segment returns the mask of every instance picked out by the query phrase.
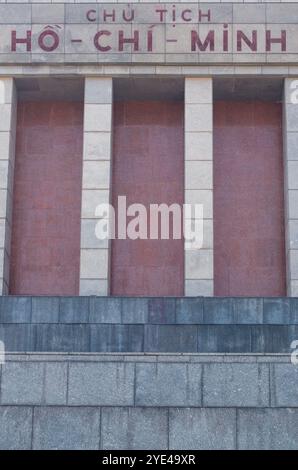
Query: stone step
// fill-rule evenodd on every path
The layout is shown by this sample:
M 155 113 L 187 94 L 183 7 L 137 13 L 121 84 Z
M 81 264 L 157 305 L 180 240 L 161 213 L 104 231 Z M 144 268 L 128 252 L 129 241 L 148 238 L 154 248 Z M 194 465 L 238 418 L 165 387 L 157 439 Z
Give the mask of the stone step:
M 0 449 L 129 449 L 281 449 L 297 449 L 298 435 L 298 367 L 292 364 L 289 355 L 265 355 L 137 354 L 57 354 L 7 354 L 1 370 L 0 425 Z
M 145 298 L 57 297 L 17 297 L 9 296 L 0 298 L 0 340 L 4 342 L 6 351 L 25 352 L 128 352 L 249 353 L 291 353 L 291 343 L 298 339 L 298 299 L 290 298 Z
M 212 324 L 231 324 L 248 325 L 273 324 L 277 325 L 298 324 L 298 298 L 231 298 L 205 298 L 201 297 L 193 298 L 172 298 L 168 297 L 160 298 L 90 297 L 42 297 L 0 296 L 0 323 L 77 323 L 138 324 L 193 324 L 197 325 Z
M 8 352 L 97 352 L 156 352 L 217 353 L 290 353 L 292 341 L 298 340 L 298 325 L 173 325 L 93 324 L 40 324 L 25 323 L 21 324 L 0 324 L 0 338 Z

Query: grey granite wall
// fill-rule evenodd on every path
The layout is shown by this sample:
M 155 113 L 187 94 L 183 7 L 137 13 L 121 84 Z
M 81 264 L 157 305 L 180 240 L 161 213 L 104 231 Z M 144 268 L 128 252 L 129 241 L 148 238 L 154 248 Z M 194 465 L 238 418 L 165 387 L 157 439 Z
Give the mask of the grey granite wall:
M 0 449 L 188 449 L 298 449 L 298 367 L 291 364 L 289 355 L 274 355 L 130 354 L 8 354 L 1 368 L 0 427 Z
M 32 351 L 55 352 L 161 352 L 218 353 L 289 353 L 292 341 L 298 339 L 298 299 L 294 298 L 133 298 L 83 297 L 9 297 L 0 297 L 0 340 L 4 341 L 6 351 L 28 352 Z

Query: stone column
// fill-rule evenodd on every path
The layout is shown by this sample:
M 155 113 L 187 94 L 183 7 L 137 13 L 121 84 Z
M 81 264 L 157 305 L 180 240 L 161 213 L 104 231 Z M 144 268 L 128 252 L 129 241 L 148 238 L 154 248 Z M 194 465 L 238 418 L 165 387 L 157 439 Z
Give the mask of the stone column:
M 112 101 L 113 89 L 112 78 L 86 77 L 85 83 L 84 126 L 83 176 L 82 183 L 81 237 L 80 287 L 80 295 L 109 295 L 109 252 L 110 242 L 98 240 L 95 234 L 95 228 L 97 221 L 95 211 L 99 203 L 110 203 L 111 155 L 112 111 Z
M 213 296 L 214 290 L 213 247 L 213 90 L 211 78 L 185 78 L 185 204 L 203 204 L 203 244 L 201 249 L 185 249 L 185 296 Z
M 283 128 L 284 152 L 284 169 L 285 213 L 286 251 L 287 275 L 287 295 L 294 297 L 298 296 L 298 77 L 295 79 L 286 79 L 284 91 Z
M 13 177 L 14 170 L 15 150 L 16 117 L 17 113 L 17 99 L 15 86 L 13 78 L 1 78 L 0 81 L 0 186 L 0 244 L 1 242 L 0 251 L 0 294 L 4 295 L 8 294 L 9 288 L 9 275 L 10 255 L 11 235 L 12 213 Z

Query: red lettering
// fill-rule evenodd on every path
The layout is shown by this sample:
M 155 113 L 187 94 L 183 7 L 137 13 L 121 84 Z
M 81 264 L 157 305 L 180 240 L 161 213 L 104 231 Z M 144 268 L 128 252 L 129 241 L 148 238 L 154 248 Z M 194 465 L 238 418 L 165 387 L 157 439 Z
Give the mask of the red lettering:
M 54 31 L 50 30 L 45 30 L 39 35 L 38 40 L 38 44 L 41 49 L 47 52 L 51 52 L 55 50 L 59 45 L 59 38 L 58 34 Z M 45 44 L 45 39 L 48 37 L 52 38 L 53 41 L 51 45 L 49 45 Z
M 242 51 L 242 41 L 244 41 L 244 42 L 251 50 L 252 51 L 256 52 L 257 50 L 257 31 L 255 30 L 252 31 L 252 37 L 251 41 L 241 30 L 238 30 L 237 33 L 237 50 L 238 52 Z
M 167 9 L 156 9 L 155 11 L 161 15 L 159 15 L 160 19 L 160 23 L 161 22 L 165 21 L 165 14 L 167 13 Z
M 130 16 L 127 15 L 125 10 L 123 10 L 122 16 L 124 21 L 125 21 L 129 22 L 134 20 L 134 12 L 135 14 L 134 10 L 132 10 L 128 13 L 130 13 Z
M 203 43 L 202 42 L 197 31 L 193 30 L 191 32 L 191 51 L 196 51 L 198 46 L 199 51 L 206 51 L 209 46 L 211 52 L 213 52 L 215 47 L 215 35 L 214 30 L 209 31 L 208 35 Z
M 90 10 L 88 10 L 86 14 L 86 18 L 91 22 L 95 22 L 96 20 L 96 10 L 92 9 Z
M 211 10 L 209 9 L 207 13 L 204 14 L 201 9 L 200 11 L 199 9 L 199 20 L 200 22 L 204 19 L 202 18 L 206 18 L 208 21 L 209 23 L 211 20 Z
M 107 19 L 110 18 L 112 19 L 112 22 L 115 22 L 115 10 L 112 10 L 112 13 L 108 13 L 105 9 L 103 12 L 103 20 L 105 23 Z
M 272 38 L 270 30 L 266 30 L 266 50 L 267 52 L 271 52 L 271 48 L 272 44 L 281 44 L 281 49 L 284 53 L 286 51 L 287 47 L 287 34 L 285 30 L 282 30 L 281 33 L 281 37 L 279 38 Z
M 190 14 L 191 16 L 192 11 L 188 9 L 184 10 L 183 10 L 181 14 L 182 19 L 187 22 L 191 21 L 191 17 L 188 17 L 185 15 Z
M 97 32 L 94 37 L 94 44 L 96 48 L 97 49 L 102 52 L 107 52 L 111 50 L 111 47 L 107 45 L 108 46 L 104 46 L 99 43 L 99 39 L 103 36 L 110 36 L 111 34 L 111 32 L 109 31 L 103 30 Z
M 139 49 L 139 31 L 135 30 L 133 34 L 133 38 L 125 38 L 124 36 L 124 32 L 125 31 L 121 30 L 119 32 L 119 51 L 123 51 L 124 49 L 124 45 L 127 44 L 133 44 L 133 48 L 134 52 L 138 51 Z
M 16 34 L 16 30 L 13 30 L 11 33 L 11 50 L 12 52 L 16 52 L 16 48 L 17 44 L 26 44 L 26 51 L 29 52 L 31 51 L 31 32 L 29 29 L 26 33 L 26 38 L 17 38 Z

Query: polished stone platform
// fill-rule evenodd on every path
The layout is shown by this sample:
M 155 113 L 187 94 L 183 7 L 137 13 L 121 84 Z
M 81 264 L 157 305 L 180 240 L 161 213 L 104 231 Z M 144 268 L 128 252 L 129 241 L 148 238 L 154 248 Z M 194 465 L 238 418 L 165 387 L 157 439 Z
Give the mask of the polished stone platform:
M 298 339 L 298 299 L 294 298 L 133 298 L 99 297 L 28 297 L 8 296 L 0 298 L 0 340 L 4 341 L 6 350 L 14 352 L 105 352 L 210 353 L 290 353 L 292 341 Z

